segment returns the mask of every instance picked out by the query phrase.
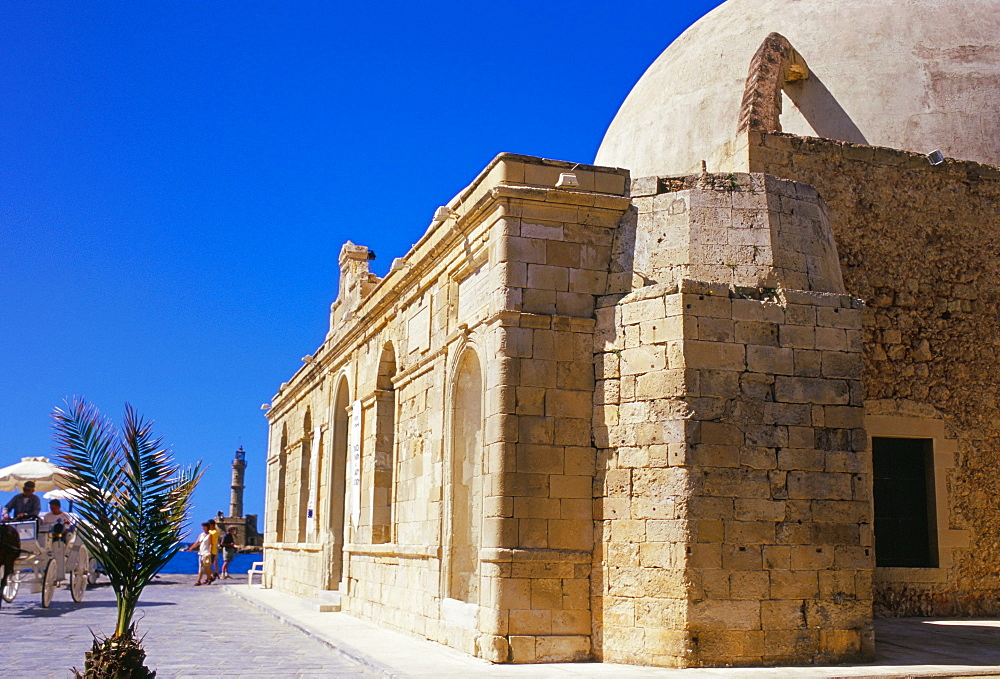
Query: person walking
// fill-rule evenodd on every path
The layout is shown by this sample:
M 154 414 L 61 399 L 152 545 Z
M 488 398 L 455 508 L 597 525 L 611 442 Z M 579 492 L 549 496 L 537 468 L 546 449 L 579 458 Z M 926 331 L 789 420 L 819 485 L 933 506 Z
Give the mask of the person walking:
M 213 582 L 219 578 L 218 560 L 220 543 L 220 533 L 214 519 L 209 519 L 207 523 L 209 528 L 211 555 L 212 555 L 211 568 L 211 575 L 210 582 Z
M 199 557 L 199 567 L 198 576 L 195 586 L 199 586 L 203 584 L 211 584 L 213 580 L 213 563 L 214 559 L 211 547 L 211 536 L 209 532 L 209 524 L 206 522 L 202 524 L 202 531 L 194 543 L 190 546 L 189 551 L 194 551 L 197 549 Z
M 227 530 L 222 539 L 222 545 L 223 561 L 221 573 L 223 579 L 231 579 L 232 577 L 229 573 L 229 569 L 232 561 L 237 551 L 235 540 L 237 527 L 231 526 Z

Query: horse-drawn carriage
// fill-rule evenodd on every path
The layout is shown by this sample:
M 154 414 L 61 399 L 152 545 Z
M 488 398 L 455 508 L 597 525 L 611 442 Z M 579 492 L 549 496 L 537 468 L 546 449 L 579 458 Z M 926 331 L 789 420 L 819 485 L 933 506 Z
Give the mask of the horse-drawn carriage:
M 10 604 L 23 586 L 29 587 L 32 593 L 40 594 L 42 607 L 48 607 L 58 584 L 69 576 L 69 587 L 74 601 L 82 601 L 87 587 L 96 578 L 97 568 L 76 531 L 87 529 L 85 525 L 64 520 L 54 523 L 34 519 L 0 522 L 0 598 Z M 0 469 L 0 490 L 13 491 L 26 481 L 31 481 L 39 491 L 47 490 L 54 491 L 65 486 L 61 470 L 43 457 L 22 458 L 20 463 Z
M 49 607 L 58 584 L 67 579 L 73 601 L 82 602 L 87 587 L 95 570 L 94 563 L 87 550 L 73 530 L 42 530 L 40 523 L 34 520 L 6 522 L 0 530 L 0 539 L 9 550 L 14 543 L 10 540 L 13 531 L 18 536 L 20 556 L 12 560 L 4 558 L 5 563 L 0 563 L 0 570 L 12 565 L 10 572 L 4 572 L 0 579 L 3 584 L 0 598 L 9 603 L 13 601 L 23 585 L 27 585 L 32 593 L 40 594 L 42 607 Z

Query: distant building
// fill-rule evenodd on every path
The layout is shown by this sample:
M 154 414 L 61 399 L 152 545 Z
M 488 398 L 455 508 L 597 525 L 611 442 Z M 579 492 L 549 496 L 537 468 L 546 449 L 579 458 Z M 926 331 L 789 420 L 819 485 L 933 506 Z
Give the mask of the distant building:
M 221 511 L 215 521 L 224 531 L 231 527 L 235 527 L 237 531 L 235 540 L 238 547 L 261 547 L 263 543 L 263 536 L 258 532 L 256 515 L 243 515 L 243 496 L 245 485 L 246 454 L 241 445 L 235 454 L 232 466 L 232 473 L 230 515 L 224 518 Z
M 325 340 L 272 400 L 267 471 L 265 582 L 271 587 L 339 604 L 344 611 L 499 662 L 607 661 L 678 667 L 848 662 L 872 658 L 874 616 L 999 614 L 999 554 L 1000 363 L 1000 17 L 997 0 L 729 0 L 679 37 L 639 80 L 609 129 L 593 166 L 502 153 L 436 215 L 427 231 L 382 279 L 369 271 L 369 248 L 347 243 L 340 252 L 340 287 Z

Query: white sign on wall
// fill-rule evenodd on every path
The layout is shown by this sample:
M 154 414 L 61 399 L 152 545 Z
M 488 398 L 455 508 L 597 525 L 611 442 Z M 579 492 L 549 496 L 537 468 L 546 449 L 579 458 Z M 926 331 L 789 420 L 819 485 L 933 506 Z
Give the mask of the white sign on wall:
M 320 426 L 316 426 L 313 435 L 310 456 L 310 468 L 311 476 L 309 486 L 307 505 L 306 530 L 308 536 L 315 536 L 316 524 L 315 505 L 318 492 L 320 446 L 321 430 Z
M 361 518 L 361 444 L 362 422 L 362 408 L 360 400 L 355 400 L 352 405 L 352 409 L 350 421 L 348 445 L 350 473 L 350 512 L 352 525 L 357 529 Z

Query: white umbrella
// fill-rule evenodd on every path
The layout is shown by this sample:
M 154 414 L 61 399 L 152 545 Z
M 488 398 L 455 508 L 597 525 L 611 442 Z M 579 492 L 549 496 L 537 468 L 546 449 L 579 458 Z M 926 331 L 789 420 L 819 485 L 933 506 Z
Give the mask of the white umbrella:
M 80 501 L 79 491 L 75 490 L 70 490 L 59 488 L 43 493 L 42 497 L 47 500 L 51 500 L 58 499 L 56 500 Z
M 20 462 L 0 469 L 0 491 L 19 491 L 24 481 L 34 481 L 36 492 L 45 491 L 63 487 L 68 485 L 68 481 L 60 468 L 53 464 L 45 457 L 24 457 Z
M 81 498 L 78 489 L 67 489 L 57 488 L 47 492 L 42 495 L 43 499 L 50 501 L 55 500 L 59 500 L 63 502 L 68 502 L 67 512 L 73 513 L 73 507 L 75 502 L 80 502 Z M 80 519 L 74 515 L 78 520 Z

